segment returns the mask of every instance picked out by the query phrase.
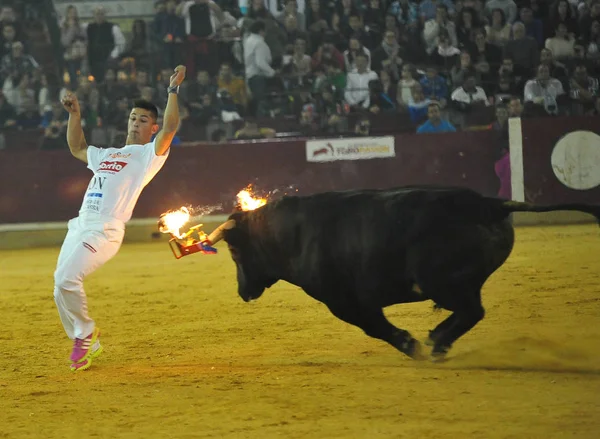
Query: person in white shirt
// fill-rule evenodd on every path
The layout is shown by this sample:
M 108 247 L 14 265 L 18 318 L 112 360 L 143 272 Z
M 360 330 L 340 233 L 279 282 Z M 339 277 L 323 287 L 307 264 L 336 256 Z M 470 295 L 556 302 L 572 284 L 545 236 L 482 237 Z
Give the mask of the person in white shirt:
M 266 24 L 261 20 L 257 20 L 251 24 L 249 29 L 250 35 L 245 38 L 243 45 L 244 55 L 245 75 L 253 100 L 253 104 L 256 108 L 256 115 L 263 116 L 267 114 L 267 78 L 273 77 L 276 72 L 271 66 L 272 58 L 271 51 L 264 39 L 266 31 Z
M 462 86 L 455 89 L 451 95 L 451 99 L 457 108 L 465 109 L 469 108 L 474 104 L 483 104 L 486 106 L 490 105 L 485 91 L 480 87 L 476 85 L 476 78 L 474 74 L 470 73 L 466 75 Z
M 355 60 L 356 64 L 356 70 L 347 74 L 347 82 L 345 92 L 345 100 L 352 107 L 356 109 L 368 109 L 370 106 L 370 92 L 369 85 L 370 81 L 377 80 L 378 76 L 376 72 L 367 69 L 368 61 L 366 53 L 358 53 Z
M 559 110 L 558 105 L 558 101 L 561 96 L 565 95 L 564 89 L 561 82 L 557 79 L 550 77 L 548 65 L 543 64 L 538 65 L 538 73 L 536 78 L 527 81 L 524 88 L 524 102 L 527 103 L 531 102 L 532 104 L 543 107 L 548 114 L 558 114 Z
M 68 221 L 68 231 L 60 251 L 54 276 L 54 298 L 62 324 L 68 337 L 74 341 L 70 359 L 72 371 L 86 370 L 102 351 L 99 341 L 100 330 L 88 313 L 87 301 L 83 286 L 84 279 L 116 255 L 122 243 L 126 224 L 130 220 L 133 210 L 144 187 L 150 182 L 163 166 L 168 156 L 171 143 L 179 125 L 178 94 L 180 85 L 185 77 L 185 66 L 178 66 L 171 77 L 162 131 L 157 124 L 157 109 L 152 103 L 140 100 L 135 102 L 129 116 L 127 140 L 124 147 L 103 149 L 87 144 L 82 128 L 80 106 L 76 96 L 69 93 L 61 101 L 68 114 L 67 143 L 73 156 L 87 164 L 93 175 L 88 185 L 78 216 Z

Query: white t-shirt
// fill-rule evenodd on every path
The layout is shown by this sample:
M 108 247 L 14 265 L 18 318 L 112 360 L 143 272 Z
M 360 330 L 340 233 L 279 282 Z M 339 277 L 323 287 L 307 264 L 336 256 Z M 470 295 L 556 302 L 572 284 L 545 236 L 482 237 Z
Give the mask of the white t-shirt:
M 125 223 L 130 220 L 133 210 L 144 187 L 150 182 L 163 166 L 169 154 L 157 156 L 155 152 L 155 141 L 142 145 L 127 145 L 122 148 L 110 148 L 104 149 L 93 146 L 88 146 L 87 154 L 88 168 L 94 172 L 87 189 L 79 213 L 79 217 L 85 220 L 98 220 L 117 219 Z

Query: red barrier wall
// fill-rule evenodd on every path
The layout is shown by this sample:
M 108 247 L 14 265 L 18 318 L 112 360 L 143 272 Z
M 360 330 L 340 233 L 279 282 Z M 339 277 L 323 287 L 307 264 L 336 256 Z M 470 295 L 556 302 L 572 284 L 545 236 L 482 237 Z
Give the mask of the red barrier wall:
M 266 190 L 294 184 L 302 195 L 321 191 L 360 188 L 382 188 L 410 184 L 438 184 L 467 186 L 487 195 L 496 195 L 499 185 L 493 169 L 497 156 L 496 134 L 490 132 L 465 132 L 447 134 L 414 134 L 395 136 L 396 156 L 392 158 L 314 163 L 306 162 L 305 140 L 285 141 L 257 141 L 253 143 L 224 144 L 174 148 L 164 167 L 143 192 L 134 213 L 134 218 L 158 217 L 162 212 L 185 204 L 200 205 L 224 204 L 224 214 L 229 212 L 236 193 L 250 182 L 255 182 Z M 72 157 L 68 152 L 40 151 L 24 152 L 0 151 L 0 223 L 64 221 L 77 215 L 86 187 L 92 175 L 85 164 Z
M 558 179 L 552 167 L 551 158 L 553 150 L 558 142 L 569 134 L 584 131 L 590 132 L 600 135 L 600 117 L 562 117 L 558 118 L 521 119 L 523 146 L 523 157 L 525 201 L 541 204 L 547 204 L 565 202 L 578 202 L 600 204 L 600 186 L 585 190 L 580 190 L 569 188 Z M 600 163 L 596 163 L 590 172 L 600 173 Z M 600 149 L 600 136 L 590 147 Z M 584 165 L 574 157 L 573 166 L 578 167 Z M 577 153 L 573 149 L 570 154 Z

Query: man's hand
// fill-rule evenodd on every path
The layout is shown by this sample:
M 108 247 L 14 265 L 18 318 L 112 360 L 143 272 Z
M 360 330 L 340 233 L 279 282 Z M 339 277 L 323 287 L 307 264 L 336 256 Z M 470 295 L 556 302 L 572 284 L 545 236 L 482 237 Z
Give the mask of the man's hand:
M 80 115 L 80 108 L 78 100 L 75 95 L 71 93 L 67 93 L 65 97 L 63 98 L 61 102 L 63 106 L 70 115 L 74 115 L 76 116 Z
M 170 85 L 171 87 L 175 86 L 179 86 L 183 81 L 185 77 L 186 70 L 186 66 L 180 65 L 175 68 L 175 72 L 170 78 Z

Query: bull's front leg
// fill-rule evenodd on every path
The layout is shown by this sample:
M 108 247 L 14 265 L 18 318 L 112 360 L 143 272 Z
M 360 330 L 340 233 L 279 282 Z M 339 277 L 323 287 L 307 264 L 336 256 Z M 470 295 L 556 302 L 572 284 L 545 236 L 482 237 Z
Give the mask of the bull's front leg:
M 387 342 L 403 353 L 414 359 L 420 360 L 425 358 L 422 351 L 420 342 L 416 339 L 407 331 L 396 327 L 387 320 L 381 308 L 370 308 L 358 303 L 353 303 L 345 302 L 342 304 L 326 304 L 332 313 L 341 320 L 361 328 L 368 336 L 382 340 Z

